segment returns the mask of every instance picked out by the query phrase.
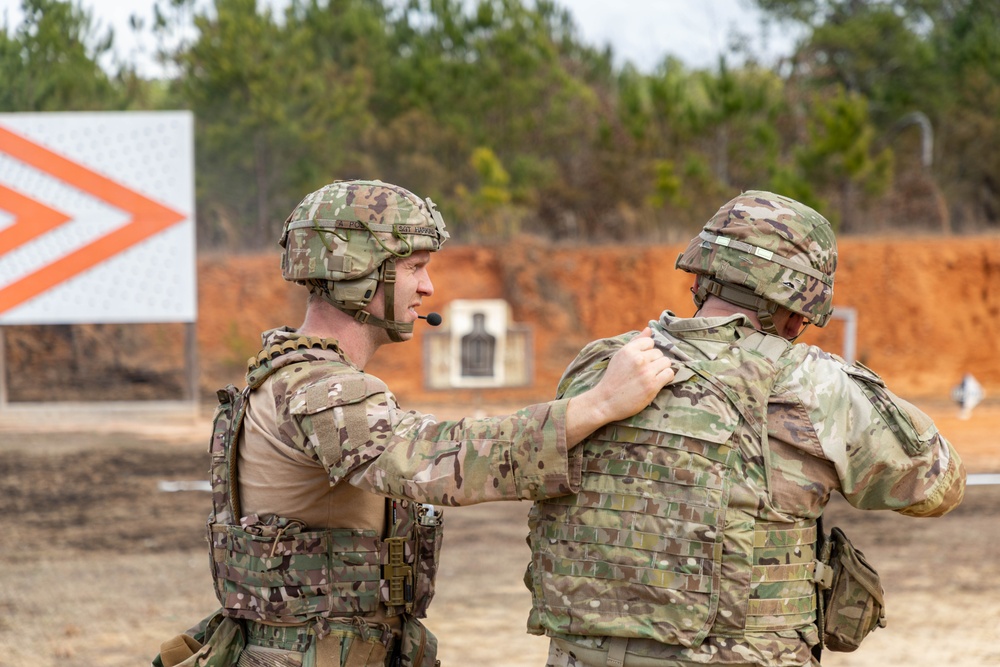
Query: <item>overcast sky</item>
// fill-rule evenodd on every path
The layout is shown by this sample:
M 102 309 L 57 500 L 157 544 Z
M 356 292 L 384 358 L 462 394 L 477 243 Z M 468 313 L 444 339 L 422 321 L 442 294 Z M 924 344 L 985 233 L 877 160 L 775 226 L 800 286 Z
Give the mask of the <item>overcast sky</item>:
M 693 68 L 714 67 L 734 30 L 751 37 L 750 46 L 766 60 L 790 52 L 793 38 L 773 28 L 768 33 L 761 30 L 760 14 L 745 0 L 556 0 L 572 12 L 585 41 L 596 46 L 611 43 L 620 64 L 627 59 L 644 71 L 649 71 L 667 55 L 675 55 Z M 158 71 L 150 58 L 154 45 L 148 31 L 138 39 L 129 26 L 129 16 L 134 13 L 143 18 L 147 26 L 151 23 L 154 0 L 78 0 L 91 11 L 102 26 L 114 28 L 117 50 L 121 55 L 138 64 L 143 74 L 152 75 Z M 0 16 L 9 27 L 21 21 L 20 0 L 0 0 Z M 276 6 L 283 6 L 286 0 L 257 0 Z

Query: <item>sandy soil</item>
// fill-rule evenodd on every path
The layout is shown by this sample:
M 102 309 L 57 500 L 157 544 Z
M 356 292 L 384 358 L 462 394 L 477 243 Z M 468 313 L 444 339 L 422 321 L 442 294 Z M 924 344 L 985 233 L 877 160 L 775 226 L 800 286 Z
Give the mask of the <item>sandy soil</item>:
M 203 479 L 208 426 L 203 418 L 154 430 L 120 418 L 91 420 L 84 426 L 57 420 L 37 420 L 42 426 L 0 421 L 0 667 L 119 667 L 148 664 L 161 641 L 185 629 L 215 608 L 203 537 L 203 521 L 210 503 L 207 492 L 159 492 L 158 481 Z M 888 594 L 888 628 L 876 632 L 856 654 L 829 654 L 823 664 L 838 667 L 872 667 L 892 664 L 975 667 L 1000 664 L 1000 486 L 970 486 L 964 504 L 942 520 L 916 520 L 887 513 L 861 513 L 838 501 L 828 508 L 828 525 L 840 524 L 878 567 Z M 473 665 L 537 666 L 543 664 L 547 642 L 523 632 L 529 597 L 520 580 L 528 555 L 524 540 L 527 503 L 500 503 L 447 511 L 444 553 L 437 596 L 427 622 L 441 640 L 441 660 L 446 667 Z M 999 405 L 981 405 L 969 420 L 958 420 L 953 405 L 921 404 L 935 417 L 975 474 L 1000 472 Z

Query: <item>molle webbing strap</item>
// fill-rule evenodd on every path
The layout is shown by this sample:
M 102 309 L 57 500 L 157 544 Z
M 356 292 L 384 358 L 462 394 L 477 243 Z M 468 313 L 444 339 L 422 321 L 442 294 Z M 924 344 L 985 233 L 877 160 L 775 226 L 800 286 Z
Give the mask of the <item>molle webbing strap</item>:
M 209 448 L 211 462 L 210 473 L 213 490 L 212 497 L 214 520 L 225 523 L 238 520 L 240 507 L 236 491 L 236 458 L 233 454 L 234 439 L 240 428 L 247 404 L 248 388 L 239 391 L 231 384 L 217 392 L 219 403 L 213 418 L 213 433 Z
M 233 521 L 238 523 L 241 516 L 241 505 L 239 495 L 239 489 L 237 477 L 237 466 L 238 458 L 236 454 L 238 443 L 239 433 L 242 427 L 249 400 L 250 386 L 244 388 L 238 403 L 238 409 L 230 429 L 230 445 L 226 449 L 226 456 L 228 468 L 229 505 L 232 512 Z
M 758 257 L 817 279 L 827 285 L 832 286 L 833 282 L 831 277 L 817 270 L 811 266 L 784 257 L 769 250 L 738 240 L 723 236 L 717 236 L 703 230 L 699 236 L 704 241 L 716 245 L 729 248 Z
M 384 664 L 387 653 L 387 647 L 379 641 L 374 641 L 364 640 L 360 636 L 355 638 L 351 642 L 349 651 L 344 663 L 344 667 L 366 667 L 369 665 L 379 665 Z
M 606 662 L 606 667 L 624 667 L 625 663 L 627 646 L 629 641 L 628 637 L 612 637 L 608 639 L 608 656 Z
M 816 612 L 815 584 L 817 527 L 812 520 L 804 520 L 793 524 L 760 522 L 755 526 L 752 568 L 753 594 L 747 606 L 746 630 L 751 632 L 780 630 L 801 627 L 812 622 Z
M 741 382 L 739 372 L 731 377 L 727 374 L 709 372 L 706 368 L 692 365 L 693 370 L 723 393 L 757 435 L 761 444 L 765 475 L 766 491 L 769 498 L 771 493 L 771 462 L 769 452 L 768 432 L 767 425 L 768 399 L 774 383 L 777 379 L 777 371 L 775 365 L 780 357 L 790 345 L 779 336 L 767 334 L 751 329 L 749 334 L 742 338 L 738 343 L 739 348 L 749 351 L 768 361 L 767 370 L 762 370 L 765 374 L 759 377 L 767 380 L 766 384 L 749 387 Z M 734 379 L 738 385 L 730 384 Z M 742 390 L 738 386 L 743 385 Z
M 270 524 L 252 523 L 246 527 L 239 525 L 213 525 L 210 534 L 217 597 L 229 616 L 251 620 L 278 623 L 303 623 L 315 618 L 333 619 L 357 615 L 371 615 L 379 609 L 380 560 L 381 542 L 377 531 L 369 529 L 327 529 L 302 531 L 284 518 Z

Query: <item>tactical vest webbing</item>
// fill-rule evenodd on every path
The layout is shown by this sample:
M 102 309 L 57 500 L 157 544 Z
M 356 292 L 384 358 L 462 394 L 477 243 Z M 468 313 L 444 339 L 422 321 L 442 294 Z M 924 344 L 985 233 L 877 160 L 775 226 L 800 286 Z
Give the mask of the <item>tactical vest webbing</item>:
M 534 605 L 528 628 L 551 635 L 581 635 L 644 638 L 694 648 L 709 635 L 739 637 L 750 631 L 795 629 L 814 622 L 815 526 L 813 520 L 790 523 L 765 522 L 757 511 L 762 494 L 767 494 L 769 473 L 766 437 L 767 400 L 776 377 L 775 363 L 788 344 L 778 338 L 754 332 L 713 359 L 685 359 L 675 366 L 676 376 L 647 409 L 632 418 L 603 427 L 583 443 L 584 475 L 580 493 L 536 503 L 529 516 L 533 557 L 530 570 Z
M 214 507 L 208 521 L 212 568 L 217 597 L 227 615 L 243 619 L 284 623 L 304 623 L 313 619 L 372 615 L 381 605 L 387 615 L 410 614 L 423 618 L 433 593 L 433 583 L 441 542 L 440 517 L 421 504 L 402 500 L 387 500 L 386 537 L 373 530 L 343 529 L 308 530 L 301 522 L 283 517 L 241 516 L 237 475 L 237 444 L 251 393 L 273 374 L 303 363 L 327 365 L 331 374 L 358 374 L 336 354 L 304 355 L 301 350 L 333 348 L 332 341 L 300 337 L 264 350 L 250 362 L 246 388 L 240 392 L 231 385 L 217 393 L 220 401 L 214 417 L 213 437 L 210 448 Z M 368 440 L 364 400 L 341 406 L 352 425 L 346 444 L 359 451 Z M 333 410 L 324 415 L 313 417 L 316 422 L 329 417 Z M 332 437 L 332 430 L 321 426 L 325 436 Z

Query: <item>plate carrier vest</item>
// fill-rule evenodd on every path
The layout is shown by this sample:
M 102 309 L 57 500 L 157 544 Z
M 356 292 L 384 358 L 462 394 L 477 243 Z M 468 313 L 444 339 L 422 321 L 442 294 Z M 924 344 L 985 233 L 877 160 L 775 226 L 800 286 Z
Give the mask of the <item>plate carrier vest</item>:
M 772 462 L 767 452 L 767 401 L 777 375 L 776 362 L 790 345 L 784 339 L 740 328 L 741 339 L 713 359 L 692 359 L 678 348 L 673 338 L 653 335 L 675 360 L 676 377 L 641 414 L 601 428 L 582 443 L 584 476 L 580 493 L 535 503 L 529 516 L 533 557 L 529 570 L 533 601 L 528 631 L 556 636 L 579 635 L 651 639 L 666 644 L 698 647 L 708 635 L 738 638 L 747 633 L 797 629 L 815 623 L 816 524 L 814 520 L 770 521 L 761 517 L 771 505 L 767 496 Z
M 255 515 L 241 516 L 237 474 L 237 445 L 250 394 L 274 373 L 291 373 L 295 365 L 304 363 L 328 365 L 330 375 L 344 374 L 346 388 L 360 384 L 362 388 L 341 405 L 348 422 L 348 442 L 357 449 L 369 438 L 364 397 L 388 390 L 380 380 L 362 374 L 344 362 L 333 340 L 301 336 L 269 347 L 250 360 L 246 388 L 238 392 L 232 384 L 219 391 L 210 451 L 213 506 L 208 525 L 212 570 L 216 593 L 226 616 L 273 623 L 303 624 L 317 619 L 370 617 L 382 604 L 388 616 L 405 614 L 423 618 L 433 595 L 433 585 L 441 542 L 441 511 L 416 502 L 387 500 L 387 537 L 382 537 L 376 530 L 340 529 L 308 530 L 299 520 L 274 516 L 264 521 Z M 327 427 L 317 422 L 332 418 L 333 408 L 312 414 L 318 431 Z

